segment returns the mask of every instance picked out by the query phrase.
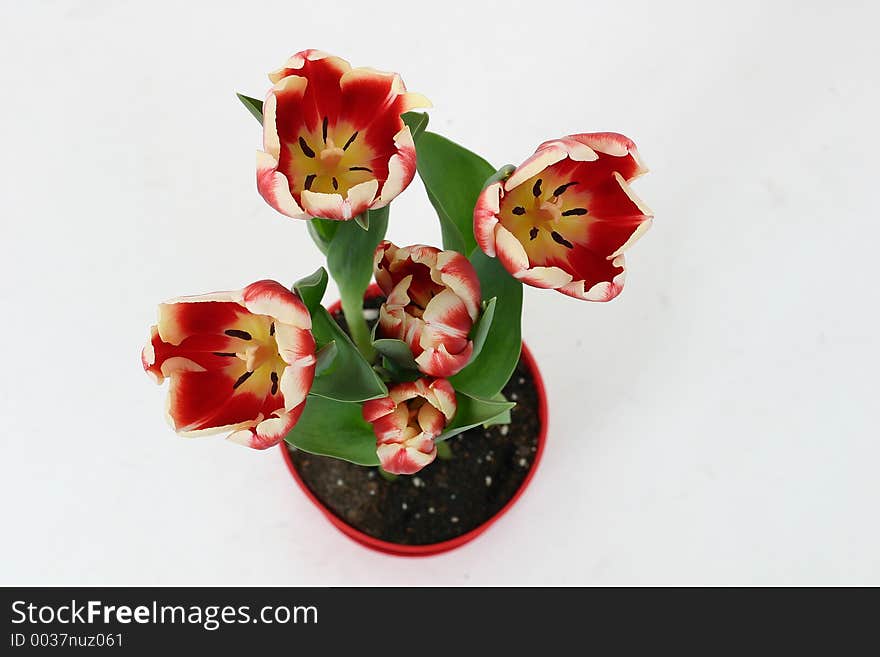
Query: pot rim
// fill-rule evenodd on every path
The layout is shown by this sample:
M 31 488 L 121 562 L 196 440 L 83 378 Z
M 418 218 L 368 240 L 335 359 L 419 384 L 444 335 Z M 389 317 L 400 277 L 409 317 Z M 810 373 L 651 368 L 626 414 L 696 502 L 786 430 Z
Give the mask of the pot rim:
M 361 531 L 346 522 L 326 506 L 308 487 L 296 469 L 290 456 L 286 442 L 282 441 L 279 446 L 290 473 L 307 497 L 337 529 L 354 541 L 373 550 L 389 555 L 414 557 L 435 555 L 455 549 L 469 542 L 481 534 L 496 522 L 518 501 L 530 484 L 541 460 L 546 442 L 548 426 L 548 410 L 546 390 L 539 370 L 533 354 L 523 341 L 521 355 L 532 375 L 538 398 L 538 414 L 540 425 L 536 451 L 529 471 L 518 488 L 508 501 L 495 513 L 478 526 L 459 536 L 436 543 L 413 545 L 400 544 L 376 538 Z M 365 293 L 365 300 L 380 295 L 379 287 L 373 282 Z M 337 301 L 326 308 L 331 315 L 340 310 L 341 302 Z

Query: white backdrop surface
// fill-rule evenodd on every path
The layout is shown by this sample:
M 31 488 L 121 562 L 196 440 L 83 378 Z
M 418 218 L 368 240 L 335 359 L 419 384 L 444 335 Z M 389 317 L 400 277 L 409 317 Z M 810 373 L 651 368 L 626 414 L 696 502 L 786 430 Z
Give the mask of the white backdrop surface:
M 0 382 L 2 527 L 0 584 L 693 584 L 880 583 L 880 442 L 875 424 L 878 360 L 876 155 L 880 148 L 876 2 L 605 3 L 589 2 L 418 3 L 408 2 L 3 2 L 0 11 L 0 188 L 3 373 Z M 255 192 L 254 163 L 260 128 L 234 98 L 234 90 L 261 97 L 269 86 L 264 73 L 307 46 L 328 50 L 359 64 L 401 72 L 409 88 L 432 98 L 431 127 L 498 163 L 521 162 L 542 140 L 574 132 L 614 130 L 634 138 L 651 171 L 635 188 L 656 213 L 655 227 L 630 251 L 627 287 L 612 304 L 585 304 L 548 291 L 527 289 L 524 332 L 547 381 L 552 418 L 546 456 L 528 494 L 498 525 L 466 548 L 427 560 L 403 560 L 368 552 L 337 533 L 295 488 L 278 451 L 255 452 L 215 439 L 178 439 L 163 420 L 164 392 L 143 375 L 138 356 L 159 302 L 171 296 L 239 287 L 266 276 L 289 282 L 323 264 L 302 223 L 275 214 Z M 440 241 L 435 217 L 417 181 L 393 206 L 389 237 L 399 244 Z

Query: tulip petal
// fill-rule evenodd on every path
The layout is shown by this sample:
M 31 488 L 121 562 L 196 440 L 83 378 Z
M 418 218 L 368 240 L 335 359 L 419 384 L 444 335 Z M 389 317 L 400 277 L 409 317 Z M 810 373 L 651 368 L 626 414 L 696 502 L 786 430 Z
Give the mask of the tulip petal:
M 441 281 L 456 295 L 464 302 L 472 322 L 477 320 L 482 299 L 479 279 L 471 263 L 460 253 L 453 251 L 443 251 L 438 254 L 436 260 L 436 267 L 440 274 Z
M 566 285 L 572 281 L 573 275 L 558 267 L 547 267 L 539 266 L 518 272 L 514 276 L 523 283 L 539 288 L 550 289 L 556 289 Z
M 362 412 L 364 420 L 371 423 L 395 410 L 397 405 L 391 397 L 385 397 L 380 399 L 370 400 L 363 403 Z
M 496 257 L 495 234 L 495 227 L 498 223 L 497 216 L 500 210 L 500 197 L 503 191 L 502 182 L 496 182 L 486 187 L 480 194 L 475 205 L 474 216 L 474 232 L 477 243 L 484 252 L 491 257 Z
M 623 255 L 619 255 L 611 261 L 607 261 L 607 270 L 598 260 L 593 262 L 594 267 L 591 278 L 575 281 L 557 290 L 569 296 L 584 300 L 592 301 L 607 302 L 619 295 L 623 288 L 625 280 L 625 261 Z M 582 266 L 583 271 L 589 271 L 586 266 Z
M 243 306 L 251 313 L 271 316 L 277 322 L 294 326 L 306 330 L 311 329 L 311 316 L 302 301 L 287 288 L 275 281 L 269 280 L 262 280 L 245 287 L 242 293 Z
M 495 229 L 495 242 L 497 257 L 502 264 L 509 272 L 515 276 L 519 273 L 528 269 L 530 265 L 527 253 L 522 245 L 511 232 L 499 223 Z
M 414 474 L 433 462 L 436 457 L 436 446 L 428 454 L 413 448 L 404 447 L 398 444 L 384 444 L 377 447 L 377 454 L 383 469 L 387 472 L 398 475 L 409 475 Z
M 430 376 L 443 377 L 449 377 L 458 373 L 469 363 L 473 350 L 473 343 L 468 341 L 462 349 L 454 354 L 450 354 L 445 344 L 441 343 L 436 347 L 428 347 L 415 359 L 420 371 Z
M 277 160 L 267 153 L 258 150 L 257 155 L 257 183 L 258 191 L 270 206 L 289 217 L 301 219 L 307 219 L 311 217 L 304 211 L 290 192 L 290 186 L 287 177 L 277 170 L 278 164 Z
M 566 158 L 568 153 L 565 147 L 557 142 L 549 142 L 547 146 L 543 148 L 539 148 L 536 153 L 529 158 L 518 167 L 504 183 L 504 190 L 508 192 L 512 190 L 530 178 L 536 175 L 548 167 Z
M 275 416 L 267 418 L 252 426 L 239 429 L 227 436 L 227 440 L 255 449 L 262 450 L 275 446 L 280 443 L 291 429 L 295 426 L 305 407 L 305 401 L 289 412 L 280 412 Z
M 384 207 L 394 198 L 400 194 L 411 182 L 416 172 L 416 154 L 415 147 L 409 127 L 405 126 L 394 136 L 393 141 L 397 151 L 388 161 L 388 169 L 387 178 L 381 189 L 380 193 L 370 207 L 373 209 Z

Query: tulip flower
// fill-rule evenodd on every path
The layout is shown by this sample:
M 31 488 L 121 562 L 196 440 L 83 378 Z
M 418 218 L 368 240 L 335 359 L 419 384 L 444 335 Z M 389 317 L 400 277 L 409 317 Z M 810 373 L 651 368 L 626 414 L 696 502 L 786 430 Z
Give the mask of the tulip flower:
M 374 277 L 387 299 L 380 309 L 378 331 L 380 337 L 400 339 L 408 344 L 421 372 L 436 377 L 452 376 L 468 364 L 473 351 L 473 344 L 468 336 L 479 314 L 481 295 L 479 280 L 471 263 L 459 253 L 421 245 L 399 248 L 385 240 L 377 248 L 374 257 Z
M 407 92 L 399 75 L 366 68 L 353 68 L 344 60 L 316 50 L 305 50 L 291 57 L 283 67 L 268 76 L 273 83 L 263 105 L 263 150 L 257 153 L 257 180 L 259 192 L 272 207 L 290 217 L 304 219 L 315 217 L 348 221 L 366 210 L 384 207 L 408 186 L 415 174 L 416 158 L 412 135 L 400 115 L 414 108 L 431 106 L 422 95 Z
M 229 431 L 229 440 L 257 449 L 264 449 L 278 444 L 299 419 L 313 381 L 316 359 L 309 312 L 299 298 L 279 283 L 267 280 L 254 283 L 239 291 L 176 298 L 160 305 L 157 325 L 152 327 L 151 339 L 142 352 L 143 367 L 159 384 L 169 378 L 168 415 L 175 430 L 186 436 Z
M 551 288 L 578 299 L 607 302 L 619 294 L 624 284 L 625 266 L 623 253 L 650 227 L 651 211 L 630 191 L 629 182 L 646 172 L 634 143 L 624 136 L 612 132 L 573 135 L 541 144 L 535 154 L 514 170 L 507 179 L 494 182 L 485 188 L 478 199 L 474 213 L 474 230 L 479 246 L 489 256 L 496 257 L 511 274 L 524 283 L 541 288 Z
M 457 405 L 454 390 L 446 379 L 431 379 L 423 378 L 412 382 L 401 383 L 389 388 L 389 397 L 365 402 L 363 406 L 363 418 L 371 423 L 377 440 L 377 453 L 383 470 L 395 474 L 414 474 L 432 462 L 436 458 L 437 450 L 434 440 L 443 430 L 456 413 Z

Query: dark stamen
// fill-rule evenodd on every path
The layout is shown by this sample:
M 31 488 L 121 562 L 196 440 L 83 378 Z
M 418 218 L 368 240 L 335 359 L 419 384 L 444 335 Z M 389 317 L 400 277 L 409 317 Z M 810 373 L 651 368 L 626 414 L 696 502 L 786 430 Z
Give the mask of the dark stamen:
M 229 329 L 224 331 L 227 336 L 239 338 L 243 340 L 251 340 L 252 338 L 251 334 L 245 331 L 236 329 Z
M 573 209 L 567 210 L 561 213 L 562 216 L 577 216 L 586 215 L 588 212 L 588 210 L 584 208 L 575 208 Z
M 273 321 L 270 326 L 270 328 L 269 335 L 272 336 L 275 334 L 275 325 Z
M 272 384 L 271 389 L 271 395 L 275 395 L 278 390 L 278 377 L 277 373 L 273 371 L 270 376 Z
M 316 177 L 316 174 L 309 174 L 306 178 L 304 184 L 304 189 L 306 190 L 310 190 L 313 183 Z
M 323 119 L 322 127 L 322 131 L 323 141 L 326 145 L 327 141 L 328 119 L 329 118 L 325 116 Z
M 332 183 L 334 190 L 338 190 L 339 185 L 336 177 L 333 177 L 332 179 Z
M 552 231 L 551 234 L 552 239 L 559 244 L 565 246 L 566 248 L 573 249 L 573 244 L 567 240 L 556 231 Z
M 533 194 L 536 198 L 541 196 L 541 191 L 542 179 L 538 179 L 535 183 L 533 187 Z
M 237 354 L 232 352 L 213 352 L 213 355 L 220 357 L 236 357 Z
M 343 147 L 344 151 L 348 149 L 348 148 L 356 138 L 358 135 L 358 131 L 355 131 L 348 140 Z
M 354 166 L 356 167 L 351 167 L 350 166 L 349 171 L 364 171 L 372 173 L 372 169 L 368 167 Z
M 315 153 L 309 146 L 303 137 L 299 137 L 299 144 L 303 152 L 307 157 L 311 158 L 315 158 Z
M 524 207 L 520 206 L 516 206 L 512 211 L 514 215 L 524 215 L 526 211 Z
M 532 227 L 530 231 L 530 240 L 535 240 L 539 233 L 539 231 L 538 227 Z
M 253 374 L 253 372 L 247 371 L 239 377 L 233 385 L 233 390 L 237 389 L 241 385 Z
M 553 195 L 555 198 L 561 195 L 571 186 L 578 184 L 577 182 L 573 181 L 574 182 L 569 182 L 560 186 L 554 190 Z

